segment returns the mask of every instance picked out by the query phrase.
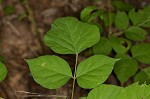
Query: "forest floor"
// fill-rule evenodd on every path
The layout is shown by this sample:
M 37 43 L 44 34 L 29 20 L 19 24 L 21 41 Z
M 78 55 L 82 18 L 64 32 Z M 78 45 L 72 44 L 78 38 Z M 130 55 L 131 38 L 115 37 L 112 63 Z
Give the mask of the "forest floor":
M 0 96 L 5 98 L 3 99 L 31 99 L 29 98 L 24 98 L 25 95 L 21 94 L 17 94 L 17 91 L 22 91 L 35 93 L 39 93 L 53 95 L 61 95 L 68 96 L 71 94 L 72 84 L 71 86 L 72 81 L 69 81 L 68 84 L 56 90 L 49 90 L 42 87 L 36 83 L 33 79 L 31 75 L 27 64 L 24 60 L 25 59 L 32 58 L 43 55 L 50 54 L 56 54 L 43 44 L 43 40 L 44 34 L 50 29 L 50 25 L 56 18 L 66 16 L 74 16 L 78 18 L 79 18 L 80 12 L 83 8 L 90 5 L 94 5 L 99 7 L 102 8 L 108 7 L 107 2 L 104 0 L 95 1 L 93 0 L 29 0 L 28 4 L 26 3 L 20 2 L 24 0 L 3 0 L 2 4 L 0 4 L 0 38 L 2 50 L 2 53 L 5 58 L 5 62 L 7 66 L 8 70 L 8 74 L 6 79 L 0 85 Z M 85 90 L 80 88 L 76 84 L 75 93 L 75 99 L 79 99 L 77 98 L 81 96 L 86 96 L 89 90 Z M 145 3 L 150 3 L 150 1 L 148 0 L 123 0 L 127 2 L 131 1 L 130 2 L 138 7 L 143 7 L 141 6 Z M 73 66 L 75 56 L 73 55 L 59 55 L 69 62 L 70 66 Z M 13 6 L 14 11 L 11 15 L 7 15 L 4 10 L 7 5 Z M 112 75 L 108 80 L 107 83 L 111 82 L 112 83 L 117 84 L 116 78 Z M 21 20 L 21 16 L 22 18 L 25 12 L 29 16 L 22 19 Z M 81 59 L 79 61 L 83 60 L 86 56 L 80 55 L 79 59 Z M 38 98 L 39 99 L 49 99 L 47 98 Z M 49 98 L 50 99 L 57 99 L 55 98 Z M 31 9 L 31 14 L 30 12 Z

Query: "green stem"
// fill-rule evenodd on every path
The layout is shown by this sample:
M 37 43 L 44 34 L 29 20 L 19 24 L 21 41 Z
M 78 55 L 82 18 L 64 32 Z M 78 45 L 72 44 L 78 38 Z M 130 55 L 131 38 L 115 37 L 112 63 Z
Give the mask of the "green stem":
M 25 2 L 25 6 L 26 6 L 28 14 L 29 14 L 28 17 L 31 22 L 32 28 L 32 33 L 36 34 L 37 33 L 36 24 L 33 14 L 33 13 L 29 5 L 28 0 L 23 1 Z
M 113 33 L 112 36 L 117 37 L 123 34 L 125 31 L 119 31 L 121 32 Z
M 149 18 L 142 23 L 136 26 L 138 27 L 142 26 L 148 22 L 150 21 L 150 18 Z
M 117 37 L 121 35 L 129 29 L 129 26 L 127 29 L 116 33 L 114 33 L 111 35 Z M 135 27 L 139 27 L 144 25 L 145 24 L 150 21 L 150 19 L 147 19 L 147 20 L 140 24 L 136 25 L 135 26 Z
M 110 9 L 111 4 L 111 0 L 108 0 L 109 7 L 108 7 L 109 19 L 109 37 L 112 33 L 112 29 L 111 22 L 112 24 L 111 15 L 111 7 Z
M 121 87 L 124 87 L 124 83 L 121 82 Z
M 78 54 L 76 54 L 76 58 L 75 65 L 74 69 L 75 69 L 73 77 L 73 83 L 72 92 L 71 99 L 75 98 L 74 97 L 74 92 L 75 86 L 76 74 L 77 67 L 78 61 Z
M 112 22 L 111 17 L 111 12 L 109 10 L 109 35 L 113 34 L 112 33 L 112 31 L 111 20 Z
M 30 6 L 29 7 L 29 3 L 28 0 L 24 0 L 25 5 L 27 9 L 27 11 L 29 15 L 28 16 L 29 21 L 30 19 L 31 25 L 31 29 L 34 36 L 37 36 L 38 42 L 39 40 L 39 45 L 38 45 L 41 50 L 44 51 L 43 42 L 42 38 L 40 37 L 42 37 L 40 33 L 39 33 L 37 28 L 37 24 L 34 17 L 33 12 Z

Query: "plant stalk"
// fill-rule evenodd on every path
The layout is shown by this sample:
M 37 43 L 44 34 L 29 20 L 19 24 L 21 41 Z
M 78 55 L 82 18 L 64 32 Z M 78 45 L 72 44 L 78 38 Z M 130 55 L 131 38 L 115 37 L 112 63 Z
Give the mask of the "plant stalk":
M 33 13 L 29 5 L 28 0 L 23 1 L 25 2 L 25 5 L 27 9 L 28 15 L 29 13 L 28 17 L 31 22 L 32 28 L 32 32 L 35 36 L 37 34 L 36 23 L 34 18 Z
M 39 47 L 43 52 L 44 50 L 43 45 L 43 41 L 41 37 L 41 34 L 38 32 L 37 25 L 36 21 L 34 17 L 33 12 L 29 5 L 28 0 L 24 0 L 25 5 L 27 9 L 28 15 L 29 13 L 28 18 L 31 23 L 31 30 L 34 36 L 37 36 L 37 38 L 39 42 L 38 48 Z
M 127 29 L 116 33 L 114 33 L 111 35 L 117 37 L 121 35 L 129 29 L 129 26 Z M 135 27 L 139 27 L 144 25 L 146 23 L 150 21 L 150 19 L 148 19 L 142 23 L 138 25 L 135 25 Z
M 76 58 L 75 65 L 74 69 L 75 69 L 73 77 L 73 83 L 72 92 L 71 99 L 75 98 L 74 97 L 74 92 L 75 86 L 76 74 L 77 67 L 78 61 L 78 54 L 76 54 Z
M 111 9 L 111 0 L 108 0 L 108 7 L 109 19 L 109 35 L 113 34 L 112 33 L 112 27 L 111 23 L 112 21 L 111 16 L 112 18 Z

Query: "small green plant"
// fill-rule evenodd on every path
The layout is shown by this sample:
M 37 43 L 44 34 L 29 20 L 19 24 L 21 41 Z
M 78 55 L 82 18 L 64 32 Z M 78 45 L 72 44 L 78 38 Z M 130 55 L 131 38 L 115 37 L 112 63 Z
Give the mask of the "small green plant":
M 91 89 L 96 87 L 103 83 L 108 77 L 111 73 L 112 70 L 115 63 L 119 59 L 114 59 L 107 56 L 101 55 L 95 55 L 85 60 L 78 64 L 78 56 L 80 52 L 92 46 L 98 42 L 100 38 L 100 35 L 99 30 L 97 26 L 85 23 L 82 22 L 73 17 L 63 17 L 65 18 L 60 18 L 56 19 L 52 26 L 51 30 L 45 35 L 45 41 L 46 45 L 50 47 L 51 49 L 57 53 L 62 54 L 75 54 L 76 56 L 74 70 L 73 75 L 70 68 L 70 67 L 66 61 L 59 57 L 54 55 L 39 56 L 38 58 L 26 60 L 29 65 L 31 72 L 33 76 L 34 80 L 42 86 L 49 89 L 55 89 L 60 87 L 67 83 L 70 78 L 74 79 L 73 80 L 73 84 L 71 99 L 73 99 L 74 95 L 75 80 L 77 80 L 78 85 L 83 88 L 87 89 Z
M 146 49 L 150 49 L 150 44 L 146 43 L 143 43 L 148 33 L 144 28 L 150 27 L 150 6 L 144 8 L 136 11 L 132 5 L 128 4 L 123 5 L 124 4 L 120 1 L 113 0 L 112 4 L 118 11 L 108 11 L 98 8 L 94 6 L 90 6 L 82 10 L 80 17 L 81 21 L 73 17 L 64 17 L 56 19 L 51 26 L 51 28 L 45 36 L 44 40 L 46 45 L 52 49 L 55 53 L 62 54 L 72 54 L 76 55 L 74 69 L 72 70 L 67 62 L 63 59 L 57 56 L 53 55 L 47 55 L 38 57 L 34 59 L 28 59 L 26 60 L 29 66 L 32 75 L 35 81 L 39 84 L 45 88 L 52 89 L 56 89 L 61 87 L 67 83 L 71 78 L 73 79 L 72 86 L 72 94 L 70 95 L 71 99 L 74 99 L 75 82 L 82 88 L 87 89 L 92 89 L 87 97 L 81 97 L 81 99 L 149 99 L 150 95 L 149 91 L 150 85 L 145 85 L 150 83 L 149 75 L 150 67 L 145 68 L 138 72 L 139 68 L 139 64 L 143 63 L 146 64 L 150 64 L 150 52 Z M 135 82 L 139 81 L 140 85 L 137 82 L 125 88 L 113 85 L 107 85 L 103 84 L 111 73 L 114 67 L 115 74 L 121 83 L 122 87 L 126 81 L 137 73 L 137 74 L 134 78 Z M 79 53 L 88 48 L 92 48 L 90 50 L 94 55 L 90 57 L 79 63 L 78 60 Z M 96 18 L 98 18 L 105 24 L 99 24 Z M 109 31 L 105 34 L 105 27 Z M 112 27 L 116 28 L 113 31 Z M 147 84 L 142 84 L 145 82 Z M 118 6 L 122 5 L 124 6 Z
M 90 51 L 92 54 L 99 55 L 109 55 L 116 58 L 122 58 L 115 64 L 114 69 L 114 71 L 122 86 L 128 81 L 128 79 L 134 76 L 134 82 L 135 82 L 139 81 L 141 85 L 142 84 L 146 81 L 147 84 L 149 84 L 150 80 L 149 78 L 150 74 L 148 71 L 150 71 L 148 64 L 150 64 L 150 51 L 147 49 L 150 49 L 150 45 L 149 43 L 145 43 L 146 35 L 147 37 L 148 33 L 146 30 L 146 28 L 150 27 L 150 6 L 147 6 L 142 9 L 136 9 L 131 5 L 127 4 L 123 5 L 122 1 L 114 0 L 112 1 L 112 5 L 117 9 L 113 11 L 109 11 L 101 9 L 100 9 L 94 6 L 90 6 L 82 10 L 81 15 L 81 21 L 88 23 L 97 25 L 97 23 L 99 28 L 102 32 L 101 33 L 101 38 L 99 42 L 95 45 L 94 45 Z M 140 64 L 143 64 L 148 65 L 144 69 L 140 67 Z M 98 24 L 97 17 L 101 20 L 103 24 Z M 129 9 L 124 9 L 127 8 Z

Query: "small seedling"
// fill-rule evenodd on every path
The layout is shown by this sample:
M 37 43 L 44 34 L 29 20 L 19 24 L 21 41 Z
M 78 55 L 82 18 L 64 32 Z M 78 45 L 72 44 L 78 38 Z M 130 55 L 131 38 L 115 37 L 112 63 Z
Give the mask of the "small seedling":
M 76 54 L 74 70 L 73 74 L 67 62 L 63 59 L 57 56 L 53 55 L 40 56 L 40 57 L 34 59 L 30 59 L 26 60 L 29 65 L 34 80 L 42 86 L 49 89 L 54 89 L 59 88 L 68 82 L 68 81 L 71 77 L 73 79 L 71 99 L 73 99 L 74 95 L 75 84 L 75 80 L 77 80 L 78 85 L 82 88 L 89 89 L 95 88 L 105 82 L 108 77 L 111 73 L 113 69 L 113 67 L 115 63 L 119 59 L 114 59 L 107 56 L 101 55 L 96 55 L 92 56 L 78 64 L 78 56 L 80 52 L 92 46 L 98 42 L 100 38 L 100 35 L 99 30 L 97 26 L 85 23 L 77 20 L 76 18 L 72 17 L 66 17 L 62 18 L 59 18 L 55 20 L 50 31 L 45 35 L 45 42 L 47 46 L 51 48 L 54 52 L 61 54 Z

